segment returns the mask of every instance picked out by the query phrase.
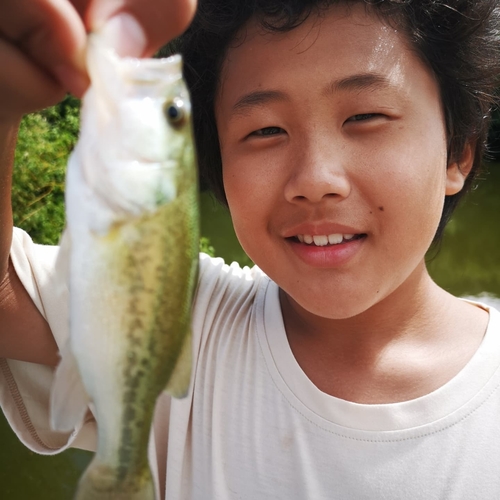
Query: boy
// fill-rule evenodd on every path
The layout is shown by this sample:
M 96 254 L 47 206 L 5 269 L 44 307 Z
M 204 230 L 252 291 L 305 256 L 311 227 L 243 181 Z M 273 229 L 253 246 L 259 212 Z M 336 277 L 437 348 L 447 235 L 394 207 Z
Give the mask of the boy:
M 240 243 L 258 267 L 248 271 L 202 256 L 193 320 L 195 362 L 190 393 L 185 400 L 159 399 L 150 458 L 157 466 L 159 486 L 166 498 L 391 498 L 499 498 L 500 434 L 497 415 L 500 410 L 500 315 L 495 309 L 454 298 L 432 282 L 425 267 L 424 254 L 441 233 L 459 197 L 469 185 L 479 167 L 493 93 L 499 72 L 499 6 L 494 1 L 276 2 L 237 3 L 205 0 L 181 44 L 192 94 L 200 169 L 222 201 L 227 201 Z M 29 447 L 45 453 L 71 445 L 92 446 L 93 421 L 66 437 L 48 431 L 46 401 L 52 371 L 11 360 L 3 362 L 2 406 L 14 429 Z M 54 250 L 34 247 L 26 236 L 16 232 L 11 253 L 15 271 L 46 317 L 57 343 L 66 336 L 66 326 L 50 293 Z

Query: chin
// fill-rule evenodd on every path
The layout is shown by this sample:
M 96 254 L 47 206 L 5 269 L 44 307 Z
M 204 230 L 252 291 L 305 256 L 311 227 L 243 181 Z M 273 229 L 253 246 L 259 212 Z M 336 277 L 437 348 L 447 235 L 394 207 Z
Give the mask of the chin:
M 337 320 L 343 320 L 355 317 L 365 312 L 375 305 L 381 298 L 377 295 L 376 299 L 364 297 L 350 297 L 345 295 L 341 297 L 335 297 L 335 293 L 326 298 L 324 293 L 321 297 L 314 297 L 312 294 L 307 297 L 297 297 L 291 296 L 294 302 L 310 314 L 326 319 Z

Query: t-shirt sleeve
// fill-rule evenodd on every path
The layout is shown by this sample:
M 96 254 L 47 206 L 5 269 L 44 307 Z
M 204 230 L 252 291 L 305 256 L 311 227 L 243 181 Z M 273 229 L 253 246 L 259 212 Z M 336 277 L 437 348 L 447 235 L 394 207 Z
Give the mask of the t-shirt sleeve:
M 8 422 L 20 440 L 33 451 L 43 454 L 55 454 L 70 446 L 93 450 L 96 442 L 96 424 L 89 411 L 81 423 L 70 433 L 53 432 L 49 423 L 49 406 L 50 392 L 55 370 L 51 367 L 32 363 L 0 358 L 0 405 Z M 50 326 L 58 347 L 62 348 L 68 336 L 68 321 L 67 292 L 55 282 L 55 264 L 59 247 L 34 244 L 28 234 L 15 227 L 10 257 L 19 278 L 35 304 Z

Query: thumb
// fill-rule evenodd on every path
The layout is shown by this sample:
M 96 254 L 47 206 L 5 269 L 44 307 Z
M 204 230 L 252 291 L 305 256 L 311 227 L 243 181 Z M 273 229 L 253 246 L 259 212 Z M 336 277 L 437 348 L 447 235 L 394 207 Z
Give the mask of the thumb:
M 144 57 L 151 56 L 163 45 L 182 33 L 188 26 L 194 14 L 197 0 L 93 0 L 87 13 L 86 22 L 91 31 L 101 32 L 108 41 L 121 56 Z

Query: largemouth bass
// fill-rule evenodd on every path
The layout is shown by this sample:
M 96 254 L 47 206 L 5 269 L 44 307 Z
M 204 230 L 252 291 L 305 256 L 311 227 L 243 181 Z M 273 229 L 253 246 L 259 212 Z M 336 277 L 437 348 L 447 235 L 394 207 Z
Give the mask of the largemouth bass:
M 92 84 L 83 100 L 81 134 L 68 166 L 66 185 L 66 210 L 67 226 L 61 241 L 59 268 L 67 268 L 70 303 L 70 337 L 57 372 L 51 399 L 53 428 L 71 431 L 90 407 L 97 421 L 98 441 L 95 457 L 81 478 L 76 499 L 155 499 L 155 493 L 147 456 L 148 443 L 155 403 L 162 390 L 180 398 L 188 392 L 191 369 L 191 305 L 197 274 L 199 238 L 197 177 L 190 119 L 190 100 L 182 77 L 180 56 L 163 59 L 121 59 L 94 34 L 88 49 L 88 66 Z

